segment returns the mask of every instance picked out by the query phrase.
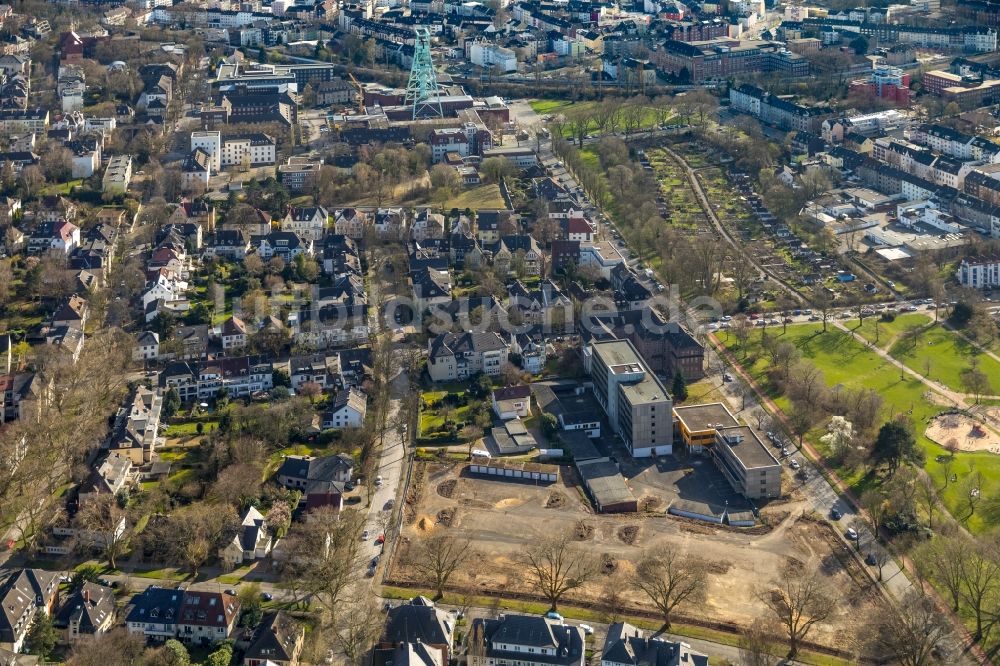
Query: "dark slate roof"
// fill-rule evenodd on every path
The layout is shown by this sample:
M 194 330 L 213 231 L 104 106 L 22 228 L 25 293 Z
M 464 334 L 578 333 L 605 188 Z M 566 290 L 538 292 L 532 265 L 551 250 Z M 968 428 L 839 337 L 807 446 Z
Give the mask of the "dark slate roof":
M 150 586 L 141 593 L 134 596 L 126 618 L 126 622 L 153 622 L 163 624 L 177 624 L 183 594 L 183 590 L 162 588 L 155 586 Z
M 310 481 L 333 481 L 338 471 L 347 468 L 353 468 L 354 464 L 353 460 L 345 454 L 321 457 L 303 456 L 286 456 L 278 472 L 278 476 L 283 476 Z
M 303 628 L 292 618 L 283 612 L 279 611 L 268 615 L 255 631 L 251 642 L 244 655 L 244 659 L 254 659 L 262 661 L 283 662 L 292 660 L 296 642 L 303 633 Z
M 395 645 L 405 642 L 421 642 L 426 644 L 451 646 L 454 628 L 447 613 L 424 599 L 418 598 L 389 610 L 383 642 Z
M 114 591 L 110 588 L 91 582 L 86 582 L 61 608 L 55 620 L 56 626 L 67 626 L 72 622 L 78 622 L 81 633 L 93 634 L 105 624 L 109 616 L 113 616 L 115 611 Z

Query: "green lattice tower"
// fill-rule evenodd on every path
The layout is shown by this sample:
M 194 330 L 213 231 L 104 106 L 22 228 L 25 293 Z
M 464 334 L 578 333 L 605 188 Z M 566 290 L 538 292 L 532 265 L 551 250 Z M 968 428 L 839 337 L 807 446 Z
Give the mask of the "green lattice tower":
M 417 27 L 415 31 L 416 35 L 414 46 L 414 54 L 404 104 L 412 104 L 413 112 L 413 118 L 433 116 L 443 117 L 443 111 L 440 100 L 440 92 L 432 60 L 430 48 L 430 31 L 425 27 Z

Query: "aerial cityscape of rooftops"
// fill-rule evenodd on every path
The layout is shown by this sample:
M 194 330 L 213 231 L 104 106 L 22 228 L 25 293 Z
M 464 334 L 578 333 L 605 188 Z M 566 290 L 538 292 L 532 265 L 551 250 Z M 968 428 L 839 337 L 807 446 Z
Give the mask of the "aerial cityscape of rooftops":
M 1000 0 L 204 0 L 21 0 L 0 6 L 0 602 L 0 666 L 837 666 L 1000 665 Z

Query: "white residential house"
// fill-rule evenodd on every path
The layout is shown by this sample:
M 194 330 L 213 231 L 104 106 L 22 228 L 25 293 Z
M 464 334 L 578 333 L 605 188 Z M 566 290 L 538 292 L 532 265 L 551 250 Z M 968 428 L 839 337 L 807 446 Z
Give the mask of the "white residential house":
M 327 411 L 323 415 L 322 425 L 323 429 L 358 428 L 363 425 L 366 414 L 367 397 L 364 393 L 351 387 L 338 392 Z
M 219 549 L 219 557 L 227 567 L 234 568 L 240 566 L 245 562 L 265 558 L 272 550 L 274 543 L 273 534 L 264 517 L 255 507 L 251 506 L 246 509 L 241 519 L 241 526 L 231 541 Z
M 241 348 L 246 346 L 247 342 L 247 325 L 238 317 L 232 316 L 222 324 L 220 331 L 220 336 L 222 344 L 222 348 L 227 351 Z
M 290 207 L 282 222 L 282 230 L 294 232 L 303 238 L 315 241 L 322 240 L 328 221 L 328 213 L 324 207 Z
M 212 169 L 217 172 L 221 169 L 221 161 L 222 148 L 221 132 L 217 131 L 196 131 L 191 133 L 190 142 L 190 149 L 192 152 L 200 148 L 210 156 Z
M 977 289 L 991 288 L 1000 286 L 1000 256 L 993 255 L 968 258 L 963 259 L 960 265 L 956 276 L 960 284 L 966 287 Z
M 158 333 L 151 331 L 146 331 L 139 334 L 137 341 L 137 345 L 133 353 L 133 359 L 137 361 L 143 361 L 156 360 L 159 355 L 159 337 Z

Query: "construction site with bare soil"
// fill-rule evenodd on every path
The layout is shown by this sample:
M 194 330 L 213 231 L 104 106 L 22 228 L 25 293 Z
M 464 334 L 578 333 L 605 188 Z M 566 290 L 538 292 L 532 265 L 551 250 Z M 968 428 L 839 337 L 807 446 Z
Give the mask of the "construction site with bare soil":
M 563 599 L 562 604 L 602 610 L 611 589 L 617 590 L 629 613 L 655 618 L 655 607 L 630 580 L 643 557 L 669 546 L 683 554 L 703 561 L 708 572 L 705 598 L 699 602 L 697 614 L 688 615 L 681 606 L 677 618 L 686 622 L 735 630 L 771 613 L 759 598 L 780 572 L 792 569 L 818 571 L 840 600 L 831 618 L 809 635 L 810 641 L 830 647 L 842 647 L 837 635 L 854 634 L 878 600 L 879 592 L 871 577 L 828 523 L 807 515 L 807 504 L 797 496 L 764 509 L 761 517 L 768 529 L 743 530 L 666 516 L 662 507 L 634 514 L 595 514 L 569 467 L 562 467 L 558 482 L 546 484 L 488 478 L 470 474 L 467 463 L 417 463 L 409 490 L 398 548 L 385 580 L 389 584 L 425 590 L 434 587 L 412 566 L 422 543 L 438 535 L 469 542 L 470 554 L 451 577 L 447 589 L 488 596 L 545 601 L 533 587 L 529 571 L 519 560 L 530 545 L 555 534 L 570 534 L 572 549 L 599 562 L 598 573 Z

